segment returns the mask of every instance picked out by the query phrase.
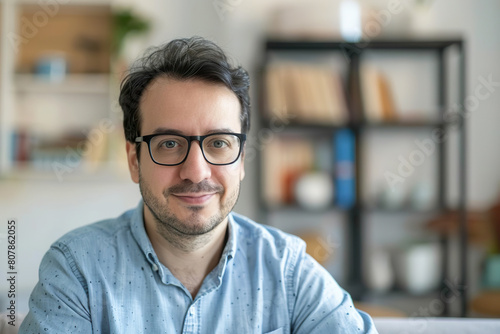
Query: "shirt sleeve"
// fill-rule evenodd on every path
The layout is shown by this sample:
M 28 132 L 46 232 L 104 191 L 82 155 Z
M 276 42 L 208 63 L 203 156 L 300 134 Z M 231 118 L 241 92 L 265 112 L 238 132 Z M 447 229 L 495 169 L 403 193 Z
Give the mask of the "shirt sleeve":
M 21 325 L 19 333 L 23 334 L 28 333 L 92 333 L 92 327 L 88 303 L 88 297 L 82 276 L 78 270 L 74 260 L 66 246 L 62 244 L 51 247 L 42 260 L 39 271 L 39 280 L 30 297 L 28 314 Z
M 378 333 L 370 316 L 363 312 L 355 309 L 350 295 L 340 287 L 331 275 L 305 251 L 306 247 L 302 246 L 297 256 L 294 268 L 290 269 L 291 275 L 291 287 L 292 295 L 290 299 L 294 305 L 291 305 L 292 315 L 291 325 L 293 334 L 305 334 L 313 333 L 317 334 L 348 333 L 368 333 L 373 334 Z

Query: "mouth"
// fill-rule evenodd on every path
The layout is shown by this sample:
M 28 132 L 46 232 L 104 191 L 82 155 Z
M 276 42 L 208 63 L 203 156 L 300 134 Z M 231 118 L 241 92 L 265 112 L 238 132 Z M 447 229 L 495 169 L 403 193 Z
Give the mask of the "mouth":
M 215 194 L 215 193 L 185 193 L 180 194 L 171 194 L 176 198 L 180 200 L 180 201 L 190 205 L 202 205 L 207 203 Z

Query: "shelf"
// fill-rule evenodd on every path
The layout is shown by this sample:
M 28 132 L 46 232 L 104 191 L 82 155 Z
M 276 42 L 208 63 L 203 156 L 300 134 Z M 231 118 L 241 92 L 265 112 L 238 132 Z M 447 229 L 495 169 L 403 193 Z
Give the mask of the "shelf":
M 109 161 L 96 164 L 82 163 L 74 168 L 66 166 L 67 169 L 63 170 L 59 176 L 53 170 L 39 169 L 29 166 L 17 167 L 0 177 L 0 182 L 10 181 L 17 182 L 27 181 L 46 182 L 120 182 L 125 181 L 129 182 L 129 177 L 128 170 L 123 162 L 115 161 Z
M 379 305 L 385 307 L 396 309 L 403 312 L 408 316 L 417 317 L 424 317 L 429 316 L 429 305 L 433 305 L 436 300 L 441 300 L 440 292 L 437 288 L 436 290 L 421 294 L 412 294 L 409 292 L 397 289 L 394 289 L 384 293 L 370 291 L 365 294 L 362 303 L 368 305 Z M 445 311 L 436 309 L 434 316 L 443 316 L 443 314 L 436 311 Z
M 46 16 L 51 19 L 35 29 L 36 35 L 24 36 L 25 41 L 13 48 L 5 34 L 1 39 L 2 44 L 1 67 L 3 71 L 0 80 L 0 181 L 44 180 L 58 182 L 57 174 L 44 164 L 48 157 L 62 156 L 66 137 L 76 136 L 83 145 L 82 134 L 93 130 L 100 131 L 99 138 L 109 132 L 100 123 L 113 117 L 111 113 L 112 77 L 111 73 L 112 7 L 113 3 L 109 0 L 78 0 L 61 3 L 47 1 L 47 7 L 38 0 L 0 0 L 2 4 L 2 27 L 14 34 L 21 34 L 26 31 L 20 23 L 27 21 L 36 23 Z M 63 175 L 69 180 L 113 179 L 115 169 L 106 163 L 98 165 L 96 160 L 87 159 L 91 164 L 87 166 L 82 163 Z M 53 60 L 64 59 L 64 66 L 59 66 L 59 71 L 52 71 Z M 114 160 L 111 154 L 97 161 L 105 159 Z M 61 73 L 60 78 L 54 75 L 50 78 L 47 74 L 54 74 Z
M 366 206 L 360 209 L 363 213 L 370 214 L 433 214 L 449 210 L 449 208 L 441 207 L 443 208 L 437 207 L 424 209 L 420 209 L 406 206 L 398 208 L 371 207 Z
M 363 41 L 357 43 L 353 43 L 340 41 L 316 40 L 291 40 L 274 38 L 267 40 L 265 46 L 268 51 L 300 51 L 304 50 L 309 51 L 340 51 L 344 50 L 356 53 L 356 49 L 360 52 L 364 49 L 408 50 L 418 50 L 427 49 L 429 50 L 444 49 L 453 45 L 461 46 L 463 41 L 459 38 L 445 39 L 421 39 L 409 40 L 395 39 Z
M 407 206 L 396 208 L 389 208 L 368 206 L 356 207 L 349 209 L 342 208 L 335 205 L 331 205 L 325 208 L 317 209 L 310 209 L 293 204 L 283 204 L 274 206 L 262 205 L 262 208 L 269 212 L 282 213 L 286 214 L 288 213 L 305 212 L 313 214 L 319 214 L 332 211 L 341 212 L 347 212 L 352 210 L 360 212 L 364 214 L 433 214 L 452 210 L 448 207 L 436 207 L 424 209 L 420 209 Z
M 45 78 L 44 77 L 31 74 L 17 74 L 15 77 L 15 90 L 19 93 L 53 94 L 109 94 L 110 86 L 110 74 L 68 74 L 62 81 L 52 81 Z
M 321 146 L 312 152 L 322 157 L 328 152 L 329 165 L 322 164 L 321 170 L 337 169 L 334 174 L 338 182 L 355 180 L 356 200 L 354 207 L 347 209 L 336 207 L 333 203 L 323 210 L 309 210 L 293 204 L 270 206 L 261 197 L 260 205 L 264 213 L 269 216 L 309 214 L 332 212 L 344 213 L 346 217 L 347 246 L 345 251 L 348 255 L 347 282 L 345 287 L 354 299 L 373 302 L 402 309 L 407 308 L 409 315 L 418 311 L 418 307 L 436 299 L 437 291 L 422 295 L 415 295 L 399 290 L 393 290 L 380 294 L 369 292 L 363 278 L 365 223 L 376 219 L 402 221 L 398 215 L 413 215 L 418 218 L 450 211 L 450 206 L 440 204 L 448 203 L 449 179 L 447 174 L 451 169 L 450 147 L 458 154 L 458 173 L 461 179 L 456 179 L 459 191 L 460 255 L 461 267 L 460 282 L 465 285 L 467 236 L 465 232 L 466 175 L 465 118 L 458 115 L 452 119 L 446 117 L 452 104 L 463 105 L 465 98 L 465 57 L 463 40 L 456 36 L 439 36 L 431 38 L 383 39 L 350 43 L 344 41 L 272 38 L 266 40 L 263 47 L 260 107 L 262 116 L 260 125 L 281 136 L 294 135 L 300 140 L 314 142 L 318 136 L 330 136 L 329 141 L 320 142 Z M 377 144 L 405 148 L 407 143 L 399 142 L 395 135 L 408 136 L 408 132 L 413 131 L 420 137 L 419 131 L 431 132 L 438 138 L 442 131 L 455 130 L 456 126 L 458 148 L 443 140 L 436 149 L 437 166 L 428 169 L 437 177 L 429 175 L 436 184 L 437 194 L 433 207 L 422 209 L 411 207 L 409 203 L 398 208 L 376 207 L 378 200 L 362 202 L 371 174 L 364 175 L 364 169 L 371 168 L 366 159 L 366 150 Z M 428 82 L 420 83 L 418 77 L 410 84 L 402 88 L 407 89 L 408 95 L 398 95 L 413 102 L 406 105 L 394 99 L 388 78 L 381 69 L 365 67 L 378 58 L 403 57 L 405 61 L 419 61 L 423 51 L 426 55 L 424 62 L 435 61 L 437 66 L 424 69 L 433 73 L 424 77 L 431 85 L 425 86 Z M 272 154 L 262 155 L 269 160 L 261 162 L 261 174 L 268 177 L 270 182 L 261 183 L 259 193 L 277 195 L 272 191 L 279 188 L 279 184 L 267 189 L 279 176 L 285 178 L 285 186 L 289 187 L 287 175 L 294 172 L 291 167 L 284 172 L 280 171 L 274 157 L 282 153 L 284 164 L 288 168 L 286 154 L 296 151 L 278 146 Z M 332 89 L 327 81 L 321 89 L 313 88 L 310 83 L 322 82 L 320 72 L 302 69 L 303 64 L 316 66 L 318 56 L 325 60 L 338 62 L 343 69 L 326 67 L 325 71 L 332 71 L 342 79 L 341 89 Z M 341 129 L 351 129 L 354 144 L 344 150 L 333 138 Z M 326 95 L 329 99 L 332 95 L 340 99 L 346 99 L 347 108 L 325 107 L 320 103 Z M 419 87 L 428 87 L 437 93 L 426 96 L 425 104 L 413 103 L 420 98 L 417 94 Z M 330 122 L 310 122 L 306 120 L 338 113 L 343 117 L 322 117 Z M 375 165 L 377 176 L 382 179 L 385 160 Z M 298 150 L 291 162 L 305 160 L 306 154 Z M 450 101 L 448 87 L 456 88 L 458 95 Z M 447 266 L 442 267 L 441 277 L 449 277 L 450 273 Z M 379 132 L 391 137 L 385 140 L 368 142 L 373 139 L 379 139 Z M 466 293 L 461 295 L 462 314 L 467 301 Z M 451 315 L 448 305 L 444 305 L 442 314 Z M 384 65 L 391 69 L 393 59 L 389 59 Z M 281 54 L 286 66 L 278 67 Z M 410 51 L 419 52 L 413 57 L 407 57 Z M 299 69 L 294 77 L 289 75 L 293 69 Z M 452 81 L 448 72 L 457 72 Z M 292 62 L 296 52 L 296 65 Z M 442 239 L 441 248 L 446 244 Z M 374 137 L 370 131 L 377 132 Z
M 303 123 L 286 121 L 286 122 L 274 121 L 263 119 L 261 122 L 262 127 L 267 128 L 265 127 L 274 128 L 278 128 L 282 130 L 312 130 L 316 132 L 330 132 L 333 130 L 344 128 L 349 126 L 345 124 L 333 125 L 334 124 L 317 123 Z
M 442 121 L 425 120 L 419 121 L 418 120 L 412 121 L 408 121 L 398 121 L 376 122 L 378 123 L 372 122 L 363 122 L 352 125 L 357 127 L 366 128 L 382 128 L 386 129 L 395 128 L 419 128 L 440 127 L 448 125 Z
M 449 125 L 449 124 L 443 121 L 426 120 L 418 121 L 396 121 L 380 122 L 376 123 L 372 122 L 351 122 L 344 124 L 337 124 L 339 125 L 321 123 L 305 122 L 300 122 L 287 121 L 280 123 L 279 121 L 271 123 L 271 121 L 267 119 L 263 119 L 261 123 L 265 127 L 273 125 L 273 127 L 280 126 L 286 126 L 287 129 L 296 130 L 304 130 L 327 131 L 336 130 L 344 128 L 382 128 L 387 129 L 396 128 L 424 128 L 443 127 Z
M 63 1 L 59 1 L 61 6 L 66 5 L 113 5 L 115 1 L 111 0 L 71 0 L 71 2 L 66 1 L 65 0 L 63 5 Z M 38 0 L 17 0 L 17 4 L 20 5 L 40 5 L 40 1 Z M 4 1 L 7 1 L 5 0 L 1 0 L 0 3 Z
M 324 208 L 318 209 L 309 209 L 298 205 L 290 204 L 281 204 L 283 205 L 270 206 L 262 205 L 263 209 L 270 213 L 279 213 L 290 214 L 301 213 L 318 214 L 322 214 L 330 212 L 345 212 L 349 210 L 332 205 Z

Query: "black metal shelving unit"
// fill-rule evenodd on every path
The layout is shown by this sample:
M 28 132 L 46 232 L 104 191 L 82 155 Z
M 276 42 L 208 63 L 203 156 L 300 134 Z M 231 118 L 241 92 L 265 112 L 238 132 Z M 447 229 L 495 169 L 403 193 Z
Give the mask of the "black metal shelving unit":
M 348 64 L 347 97 L 350 113 L 356 116 L 343 126 L 331 126 L 319 124 L 288 123 L 287 128 L 296 130 L 307 129 L 333 133 L 341 128 L 351 128 L 356 138 L 355 154 L 356 160 L 355 166 L 356 204 L 347 212 L 349 246 L 347 250 L 349 266 L 347 280 L 350 284 L 346 287 L 355 300 L 363 300 L 367 292 L 362 279 L 363 247 L 365 243 L 363 239 L 363 214 L 374 211 L 364 206 L 361 201 L 362 186 L 361 157 L 364 131 L 368 129 L 405 129 L 434 128 L 448 133 L 453 126 L 458 133 L 458 181 L 459 196 L 457 209 L 459 214 L 459 246 L 460 275 L 457 286 L 463 287 L 460 291 L 460 316 L 465 316 L 467 311 L 467 275 L 466 192 L 466 131 L 464 109 L 458 110 L 459 118 L 453 125 L 445 121 L 445 113 L 447 109 L 448 91 L 449 83 L 447 79 L 449 65 L 446 52 L 449 48 L 455 48 L 458 55 L 458 83 L 452 83 L 458 85 L 458 104 L 463 107 L 465 99 L 465 48 L 463 40 L 459 38 L 450 39 L 420 40 L 394 39 L 390 40 L 373 40 L 368 42 L 350 43 L 339 41 L 284 40 L 274 39 L 265 40 L 262 67 L 264 69 L 271 53 L 282 52 L 342 52 Z M 438 112 L 438 120 L 431 121 L 368 123 L 363 120 L 364 108 L 361 98 L 359 73 L 363 54 L 369 50 L 382 50 L 395 52 L 416 50 L 436 53 L 438 65 L 436 76 L 438 86 L 437 98 Z M 446 197 L 448 163 L 446 158 L 448 150 L 447 141 L 440 141 L 437 146 L 438 162 L 437 178 L 438 202 L 434 211 L 447 211 Z M 449 277 L 448 238 L 443 234 L 440 238 L 443 252 L 442 286 L 440 292 L 445 293 L 448 288 L 444 283 Z M 268 210 L 260 195 L 263 191 L 259 188 L 259 203 L 264 212 Z M 447 303 L 444 303 L 443 317 L 451 314 Z M 260 123 L 264 127 L 269 125 L 268 120 L 264 119 Z M 259 108 L 263 111 L 262 93 L 259 102 Z M 260 90 L 264 87 L 262 78 L 260 78 Z

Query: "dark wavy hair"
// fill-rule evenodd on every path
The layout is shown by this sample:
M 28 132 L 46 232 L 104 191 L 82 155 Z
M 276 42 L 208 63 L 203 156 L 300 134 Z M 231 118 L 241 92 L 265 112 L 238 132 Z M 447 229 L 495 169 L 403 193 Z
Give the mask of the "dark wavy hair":
M 163 76 L 179 80 L 198 79 L 208 82 L 221 83 L 235 93 L 241 105 L 240 119 L 242 132 L 247 133 L 250 126 L 249 116 L 250 110 L 249 87 L 250 83 L 248 72 L 240 66 L 232 66 L 223 50 L 213 42 L 200 37 L 190 37 L 192 38 L 176 39 L 166 44 L 148 49 L 145 55 L 134 63 L 126 77 L 122 81 L 120 89 L 119 103 L 124 113 L 123 123 L 126 141 L 134 143 L 136 137 L 140 136 L 141 121 L 140 104 L 141 97 L 145 89 L 156 77 Z M 136 145 L 138 157 L 140 150 L 140 145 Z

